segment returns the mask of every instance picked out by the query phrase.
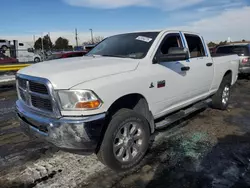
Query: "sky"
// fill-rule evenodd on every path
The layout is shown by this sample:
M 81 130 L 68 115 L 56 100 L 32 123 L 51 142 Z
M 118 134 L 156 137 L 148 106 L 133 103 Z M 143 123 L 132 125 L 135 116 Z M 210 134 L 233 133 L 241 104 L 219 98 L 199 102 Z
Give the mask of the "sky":
M 94 36 L 101 36 L 105 37 L 120 33 L 135 31 L 171 29 L 186 30 L 201 33 L 206 39 L 206 41 L 216 41 L 227 40 L 229 36 L 233 40 L 250 40 L 250 26 L 249 22 L 250 16 L 250 0 L 3 0 L 0 2 L 1 12 L 0 38 L 11 40 L 16 39 L 23 42 L 32 42 L 35 35 L 35 39 L 49 32 L 53 42 L 60 36 L 67 38 L 75 46 L 74 31 L 76 27 L 79 33 L 78 37 L 80 43 L 84 42 L 90 39 L 90 28 L 93 29 Z

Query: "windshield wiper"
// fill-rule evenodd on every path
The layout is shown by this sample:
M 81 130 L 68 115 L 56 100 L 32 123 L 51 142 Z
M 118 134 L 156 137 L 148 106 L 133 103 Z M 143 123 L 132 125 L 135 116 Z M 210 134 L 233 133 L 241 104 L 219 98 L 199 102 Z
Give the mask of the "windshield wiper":
M 100 56 L 108 57 L 112 57 L 125 58 L 130 58 L 128 56 L 118 55 L 109 55 L 105 54 Z

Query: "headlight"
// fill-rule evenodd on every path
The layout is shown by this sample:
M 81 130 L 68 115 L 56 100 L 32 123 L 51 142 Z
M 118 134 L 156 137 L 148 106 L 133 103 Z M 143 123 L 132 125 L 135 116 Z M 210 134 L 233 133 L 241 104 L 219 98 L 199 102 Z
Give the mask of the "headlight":
M 62 90 L 57 92 L 60 100 L 62 110 L 91 110 L 99 108 L 102 104 L 102 102 L 92 91 L 84 90 Z

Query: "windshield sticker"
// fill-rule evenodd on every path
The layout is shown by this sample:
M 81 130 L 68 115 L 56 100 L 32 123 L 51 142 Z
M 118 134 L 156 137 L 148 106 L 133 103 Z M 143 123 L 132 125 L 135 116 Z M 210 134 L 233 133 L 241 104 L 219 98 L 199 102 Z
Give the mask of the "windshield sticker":
M 138 40 L 149 43 L 151 40 L 152 42 L 152 38 L 141 36 L 139 36 L 135 39 Z

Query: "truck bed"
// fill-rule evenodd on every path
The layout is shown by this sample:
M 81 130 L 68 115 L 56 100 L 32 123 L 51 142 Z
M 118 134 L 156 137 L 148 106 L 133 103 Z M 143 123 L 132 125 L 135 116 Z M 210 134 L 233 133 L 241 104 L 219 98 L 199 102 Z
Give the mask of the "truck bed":
M 234 84 L 235 83 L 237 79 L 239 63 L 239 59 L 238 55 L 234 55 L 216 54 L 217 55 L 212 57 L 212 58 L 214 65 L 214 78 L 213 83 L 211 88 L 214 89 L 218 89 L 220 82 L 221 84 L 221 79 L 222 79 L 224 75 L 227 70 L 237 70 L 234 72 L 232 72 L 232 79 L 233 77 L 232 84 Z

